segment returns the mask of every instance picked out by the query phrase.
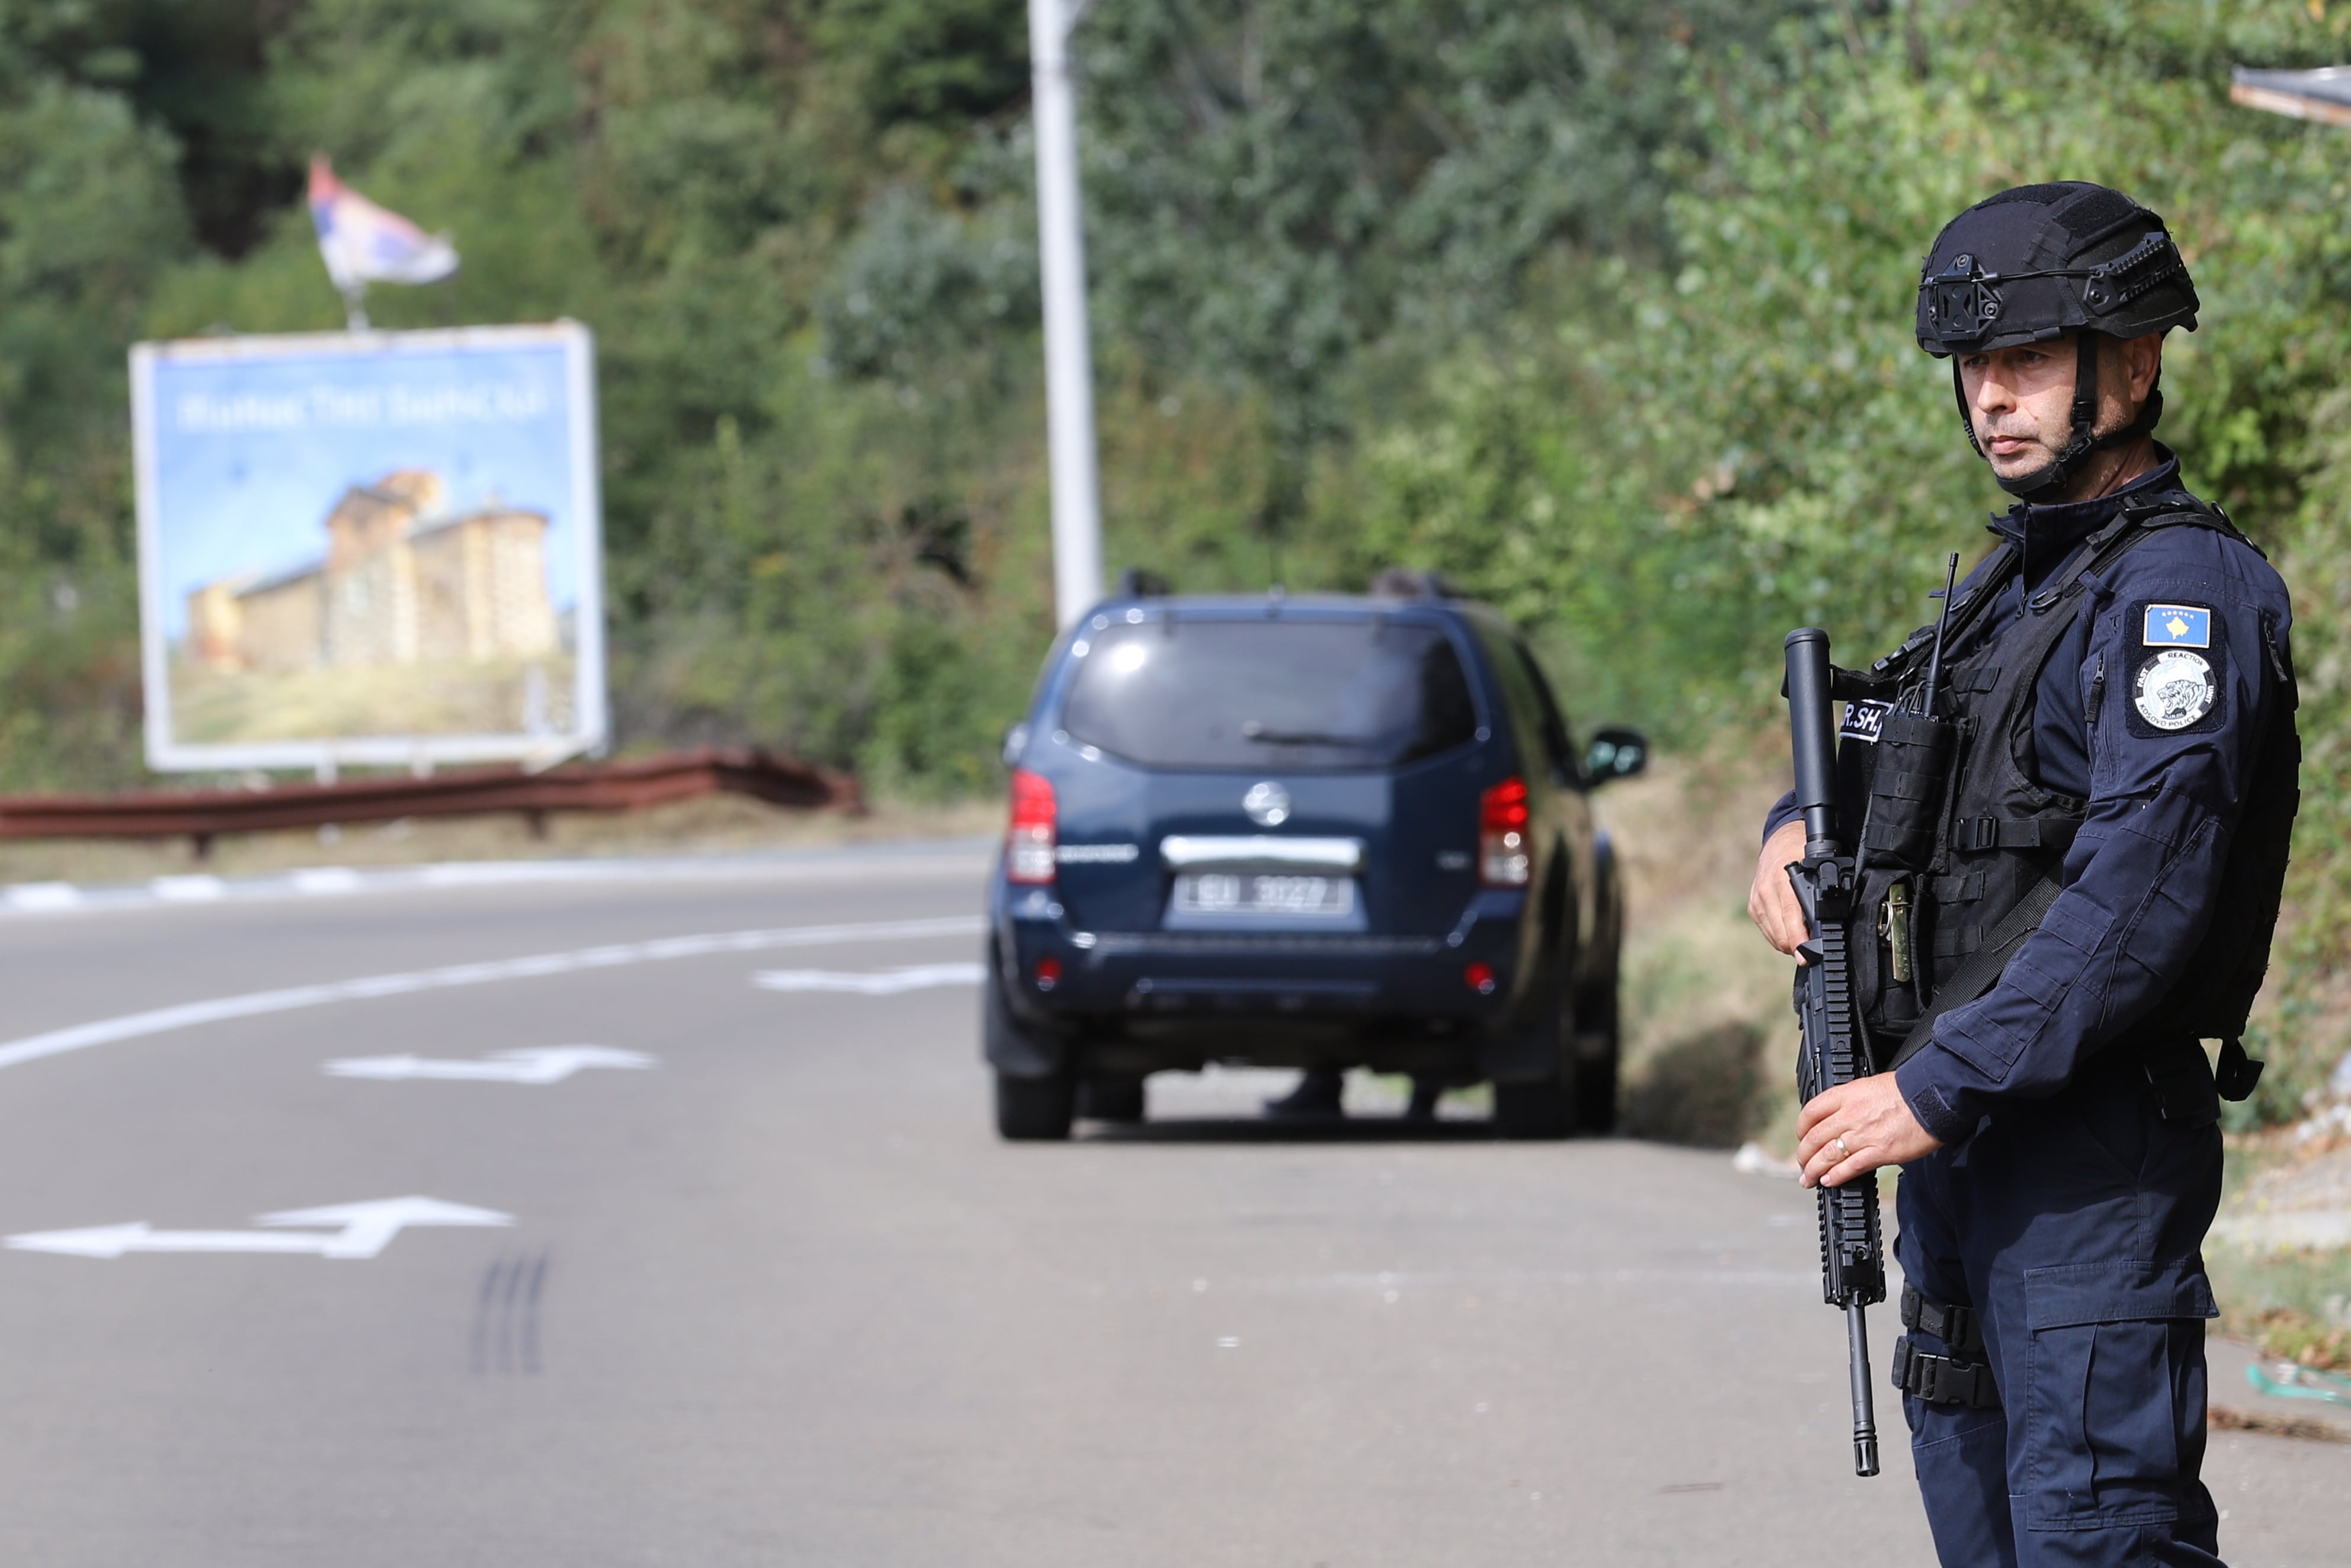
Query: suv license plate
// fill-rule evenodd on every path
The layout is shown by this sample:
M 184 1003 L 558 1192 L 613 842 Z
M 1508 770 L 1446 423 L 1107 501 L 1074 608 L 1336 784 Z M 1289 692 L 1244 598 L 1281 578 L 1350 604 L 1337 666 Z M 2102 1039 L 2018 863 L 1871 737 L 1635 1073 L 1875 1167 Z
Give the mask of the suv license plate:
M 1188 915 L 1278 915 L 1290 917 L 1344 919 L 1354 914 L 1355 884 L 1353 878 L 1267 873 L 1198 873 L 1178 875 L 1174 885 L 1174 909 Z

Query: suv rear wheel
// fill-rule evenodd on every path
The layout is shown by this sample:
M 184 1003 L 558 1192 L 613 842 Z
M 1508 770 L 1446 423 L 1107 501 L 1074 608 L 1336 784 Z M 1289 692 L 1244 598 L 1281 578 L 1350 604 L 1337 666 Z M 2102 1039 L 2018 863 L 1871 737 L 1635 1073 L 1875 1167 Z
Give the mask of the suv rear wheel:
M 1066 1074 L 1044 1078 L 1020 1078 L 998 1071 L 995 1079 L 995 1120 L 1000 1136 L 1009 1141 L 1058 1141 L 1069 1138 L 1075 1109 L 1075 1084 Z
M 1613 1129 L 1615 1120 L 1621 1051 L 1617 975 L 1613 967 L 1606 980 L 1579 999 L 1575 1019 L 1578 1035 L 1574 1071 L 1574 1116 L 1580 1130 L 1603 1134 Z
M 1564 1002 L 1564 987 L 1556 980 L 1546 985 L 1527 1029 L 1542 1039 L 1551 1071 L 1538 1079 L 1494 1082 L 1493 1123 L 1502 1136 L 1514 1139 L 1552 1139 L 1567 1136 L 1575 1123 L 1574 1095 L 1578 1085 L 1574 1068 L 1570 1012 Z
M 1052 1141 L 1068 1139 L 1075 1112 L 1076 1082 L 1066 1071 L 1044 1076 L 1019 1076 L 999 1070 L 996 1071 L 994 1103 L 996 1125 L 1000 1137 L 1013 1141 Z M 1001 978 L 992 973 L 984 984 L 983 1026 L 988 1060 L 1054 1060 L 1054 1054 L 1024 1043 L 1030 1031 L 1013 1015 L 1003 995 Z M 1016 1049 L 1005 1049 L 1009 1037 L 1021 1037 Z
M 1566 1136 L 1570 1129 L 1570 1095 L 1562 1076 L 1555 1076 L 1544 1080 L 1513 1082 L 1497 1082 L 1494 1086 L 1494 1123 L 1503 1137 L 1514 1139 L 1555 1139 Z

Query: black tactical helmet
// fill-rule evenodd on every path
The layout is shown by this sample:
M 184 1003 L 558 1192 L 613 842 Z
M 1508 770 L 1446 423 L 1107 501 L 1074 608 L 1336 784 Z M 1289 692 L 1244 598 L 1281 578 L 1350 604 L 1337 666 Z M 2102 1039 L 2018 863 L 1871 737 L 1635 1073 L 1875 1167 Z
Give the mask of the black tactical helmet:
M 2161 410 L 2160 392 L 2154 392 L 2130 427 L 2092 439 L 2097 404 L 2096 333 L 2126 340 L 2183 325 L 2193 331 L 2199 302 L 2180 254 L 2160 216 L 2112 188 L 2079 181 L 2011 187 L 1968 209 L 1943 228 L 1924 264 L 1917 309 L 1917 339 L 1928 353 L 1943 358 L 2080 334 L 2072 434 L 2055 461 L 2043 470 L 1999 482 L 2014 495 L 2030 496 L 2062 483 L 2091 452 L 2125 444 L 2153 430 Z M 1952 382 L 1970 444 L 1978 444 L 1956 361 Z

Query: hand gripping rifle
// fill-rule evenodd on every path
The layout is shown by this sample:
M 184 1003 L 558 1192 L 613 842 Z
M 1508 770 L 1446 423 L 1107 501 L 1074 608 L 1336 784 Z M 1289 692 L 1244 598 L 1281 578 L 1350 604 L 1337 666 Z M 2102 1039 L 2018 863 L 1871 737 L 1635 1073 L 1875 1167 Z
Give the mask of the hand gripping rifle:
M 1838 835 L 1829 638 L 1824 631 L 1804 627 L 1785 638 L 1787 695 L 1790 706 L 1796 802 L 1806 826 L 1805 856 L 1788 870 L 1813 936 L 1799 950 L 1806 959 L 1795 977 L 1795 1005 L 1803 1035 L 1797 1073 L 1803 1100 L 1874 1071 L 1855 1007 L 1849 939 L 1857 895 L 1857 866 Z M 1886 1272 L 1875 1172 L 1835 1187 L 1817 1187 L 1824 1300 L 1847 1313 L 1855 1474 L 1874 1477 L 1879 1470 L 1865 1308 L 1886 1298 Z

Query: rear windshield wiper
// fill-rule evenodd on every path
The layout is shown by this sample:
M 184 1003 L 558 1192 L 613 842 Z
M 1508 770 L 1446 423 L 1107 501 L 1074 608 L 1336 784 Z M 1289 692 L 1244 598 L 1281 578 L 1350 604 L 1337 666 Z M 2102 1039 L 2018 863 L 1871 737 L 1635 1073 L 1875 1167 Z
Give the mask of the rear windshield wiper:
M 1371 737 L 1310 731 L 1286 731 L 1271 728 L 1256 720 L 1249 720 L 1241 725 L 1241 734 L 1245 738 L 1263 744 L 1363 747 L 1371 744 Z

